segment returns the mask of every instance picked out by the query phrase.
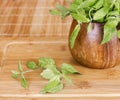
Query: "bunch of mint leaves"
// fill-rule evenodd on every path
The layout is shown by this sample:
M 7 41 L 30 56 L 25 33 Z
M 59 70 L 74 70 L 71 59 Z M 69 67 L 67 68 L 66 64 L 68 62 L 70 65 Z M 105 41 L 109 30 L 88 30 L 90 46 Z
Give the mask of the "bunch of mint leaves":
M 89 23 L 88 28 L 88 33 L 91 29 L 91 22 L 94 22 L 105 23 L 103 32 L 104 30 L 103 41 L 102 39 L 101 44 L 104 44 L 108 42 L 112 39 L 114 35 L 117 35 L 118 38 L 120 38 L 120 30 L 119 30 L 116 28 L 118 24 L 120 21 L 120 0 L 73 0 L 73 2 L 69 2 L 69 7 L 66 7 L 62 5 L 58 4 L 56 5 L 56 9 L 54 10 L 50 10 L 50 12 L 51 14 L 60 16 L 61 18 L 65 18 L 70 15 L 71 15 L 73 19 L 77 21 L 78 23 L 72 33 L 70 37 L 70 47 L 73 48 L 74 46 L 75 41 L 78 34 L 80 30 L 81 24 L 84 23 Z M 67 0 L 68 3 L 69 0 Z
M 30 70 L 24 71 L 20 60 L 18 63 L 18 71 L 14 70 L 12 70 L 12 77 L 16 79 L 19 78 L 20 78 L 21 82 L 21 86 L 22 86 L 27 89 L 29 86 L 27 81 L 25 77 L 25 74 L 29 72 L 36 71 L 34 70 L 38 69 L 42 70 L 42 73 L 39 74 L 43 77 L 42 78 L 49 80 L 48 84 L 41 90 L 41 93 L 55 93 L 61 91 L 64 87 L 64 83 L 63 85 L 62 79 L 64 79 L 69 83 L 70 83 L 71 85 L 72 81 L 67 75 L 72 74 L 80 74 L 75 68 L 74 70 L 74 66 L 73 68 L 70 64 L 64 63 L 61 65 L 60 69 L 57 68 L 55 62 L 52 58 L 46 57 L 41 57 L 40 59 L 39 57 L 38 64 L 37 64 L 33 61 L 27 62 L 26 64 L 27 68 L 31 69 Z

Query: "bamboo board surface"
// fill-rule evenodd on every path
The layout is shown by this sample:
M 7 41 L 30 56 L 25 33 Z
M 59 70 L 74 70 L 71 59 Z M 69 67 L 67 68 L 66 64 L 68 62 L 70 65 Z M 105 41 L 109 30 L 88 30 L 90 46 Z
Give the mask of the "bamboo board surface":
M 31 99 L 31 100 L 35 99 L 54 100 L 58 100 L 60 97 L 64 100 L 70 99 L 71 100 L 107 100 L 119 100 L 119 98 L 113 98 L 120 96 L 120 68 L 118 65 L 114 68 L 107 69 L 103 70 L 90 69 L 80 65 L 74 61 L 69 51 L 67 39 L 71 23 L 71 19 L 70 17 L 66 19 L 62 20 L 58 17 L 53 16 L 49 14 L 49 9 L 53 8 L 57 2 L 66 5 L 65 0 L 0 0 L 0 66 L 0 99 L 6 99 L 4 100 L 11 99 L 18 99 L 16 100 L 24 99 L 26 100 Z M 19 59 L 21 59 L 25 70 L 25 62 L 31 60 L 31 59 L 37 61 L 38 57 L 47 56 L 54 58 L 58 67 L 62 63 L 69 63 L 73 65 L 77 70 L 84 75 L 80 75 L 70 76 L 73 80 L 73 85 L 65 85 L 64 90 L 56 94 L 49 94 L 45 95 L 39 94 L 39 92 L 47 82 L 46 80 L 42 79 L 39 75 L 40 71 L 32 73 L 26 75 L 28 81 L 30 85 L 30 88 L 26 90 L 21 87 L 19 82 L 11 78 L 11 70 L 17 69 L 17 64 Z M 109 96 L 111 98 L 105 98 Z M 97 98 L 97 96 L 100 97 L 101 98 Z

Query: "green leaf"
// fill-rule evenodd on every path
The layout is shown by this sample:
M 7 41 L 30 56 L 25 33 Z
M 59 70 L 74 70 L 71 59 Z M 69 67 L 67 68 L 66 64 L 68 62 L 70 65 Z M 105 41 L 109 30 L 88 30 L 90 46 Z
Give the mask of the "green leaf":
M 41 92 L 42 93 L 55 93 L 62 90 L 63 89 L 63 85 L 60 80 L 59 77 L 55 77 L 49 81 L 49 83 L 45 86 Z
M 120 40 L 120 30 L 118 30 L 117 32 L 117 36 Z
M 70 84 L 72 84 L 73 83 L 71 79 L 64 74 L 63 73 L 63 78 Z
M 78 9 L 83 8 L 83 9 L 86 8 L 93 6 L 96 2 L 98 0 L 84 0 L 78 7 Z
M 12 77 L 14 78 L 18 78 L 19 75 L 20 77 L 20 72 L 18 72 L 13 70 L 11 71 L 12 73 Z
M 115 8 L 114 9 L 119 11 L 120 9 L 120 2 L 116 1 L 115 4 Z
M 109 10 L 110 9 L 101 8 L 101 9 L 97 11 L 94 15 L 93 19 L 95 20 L 99 20 L 105 17 L 107 14 Z
M 18 68 L 21 73 L 23 70 L 22 65 L 20 59 L 18 63 Z
M 25 75 L 21 75 L 21 83 L 22 87 L 24 87 L 26 89 L 29 87 L 27 82 L 24 76 Z
M 57 10 L 61 13 L 61 17 L 64 18 L 68 16 L 70 14 L 68 9 L 65 7 L 59 4 L 56 5 Z
M 74 46 L 75 41 L 80 30 L 80 25 L 78 24 L 73 31 L 70 37 L 70 47 L 73 48 Z
M 56 65 L 51 64 L 47 65 L 41 68 L 47 69 L 45 68 L 51 68 L 49 69 L 53 68 L 56 68 Z
M 79 74 L 79 73 L 75 68 L 74 69 L 72 65 L 64 63 L 63 65 L 62 63 L 61 70 L 63 74 Z
M 79 14 L 71 13 L 72 17 L 79 22 L 89 22 L 90 21 L 85 15 Z
M 119 16 L 119 11 L 117 10 L 113 10 L 115 11 L 110 11 L 108 14 L 108 16 Z
M 27 62 L 26 64 L 27 68 L 34 69 L 38 68 L 37 67 L 36 63 L 32 61 L 31 62 Z
M 104 0 L 97 0 L 97 2 L 93 7 L 93 8 L 98 9 L 100 9 L 103 5 L 104 4 Z
M 79 10 L 77 10 L 78 5 L 74 4 L 71 4 L 69 8 L 67 9 L 71 12 L 69 13 L 75 13 Z
M 83 1 L 84 0 L 74 0 L 72 4 L 80 5 Z
M 61 75 L 59 73 L 61 72 L 57 73 L 59 72 L 55 73 L 57 72 L 49 68 L 48 68 L 46 69 L 40 74 L 43 78 L 47 79 L 51 79 L 56 76 L 57 76 Z
M 57 10 L 49 10 L 50 14 L 54 15 L 61 16 L 61 13 Z
M 113 20 L 108 20 L 106 24 L 104 26 L 104 34 L 103 39 L 101 44 L 105 44 L 106 43 L 112 39 L 116 32 L 116 27 L 118 23 L 119 22 L 115 19 Z
M 52 67 L 50 66 L 54 67 L 55 65 L 55 61 L 51 58 L 46 58 L 48 57 L 44 58 L 46 57 L 42 57 L 40 58 L 39 58 L 38 62 L 38 66 L 42 68 L 47 68 L 47 66 L 50 67 L 48 66 Z
M 108 13 L 110 9 L 112 4 L 111 0 L 106 0 L 103 7 L 100 9 L 95 12 L 97 13 L 94 13 L 93 19 L 96 21 L 104 18 Z

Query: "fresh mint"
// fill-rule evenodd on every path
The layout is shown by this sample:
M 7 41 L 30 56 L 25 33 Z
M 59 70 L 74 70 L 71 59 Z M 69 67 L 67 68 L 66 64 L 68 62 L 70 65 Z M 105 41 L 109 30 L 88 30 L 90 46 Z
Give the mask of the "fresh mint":
M 79 31 L 80 31 L 80 24 L 78 24 L 75 28 L 70 37 L 70 47 L 73 48 L 74 46 L 75 41 Z
M 63 88 L 63 83 L 61 83 L 61 81 L 59 77 L 53 77 L 46 86 L 45 86 L 41 92 L 42 93 L 55 93 L 62 90 Z
M 26 90 L 29 86 L 28 85 L 28 83 L 23 74 L 21 76 L 21 84 Z
M 120 29 L 117 33 L 118 38 L 120 39 Z
M 41 58 L 39 58 L 38 62 L 38 66 L 41 68 L 47 68 L 47 66 L 52 66 L 50 65 L 54 66 L 55 65 L 55 61 L 53 59 L 46 57 L 48 58 L 43 57 Z
M 105 23 L 104 29 L 103 32 L 104 33 L 103 38 L 101 42 L 101 44 L 104 44 L 110 41 L 114 36 L 115 35 L 117 34 L 118 38 L 119 38 L 118 32 L 119 33 L 117 29 L 116 31 L 116 28 L 118 24 L 119 22 L 120 24 L 120 0 L 73 0 L 70 4 L 69 2 L 69 6 L 66 6 L 66 7 L 62 5 L 58 4 L 55 10 L 51 9 L 53 10 L 50 10 L 50 12 L 51 14 L 60 16 L 62 18 L 66 18 L 68 16 L 72 16 L 72 18 L 78 22 L 78 23 L 74 29 L 70 37 L 70 47 L 73 48 L 75 43 L 75 41 L 79 33 L 80 29 L 80 24 L 85 23 L 97 22 L 101 23 Z M 112 18 L 116 21 L 113 26 L 110 25 L 108 29 L 108 24 L 111 23 L 111 20 L 108 19 L 110 19 Z M 88 24 L 88 33 L 90 28 L 90 27 Z
M 60 72 L 56 73 L 57 72 L 49 68 L 45 69 L 40 75 L 44 78 L 47 79 L 51 79 L 56 76 L 60 76 L 59 75 Z M 57 69 L 57 71 L 58 71 L 58 70 Z
M 16 78 L 20 77 L 20 79 L 22 87 L 26 88 L 27 89 L 29 87 L 24 75 L 24 74 L 27 72 L 23 71 L 23 69 L 20 59 L 18 62 L 18 71 L 13 70 L 11 71 L 12 73 L 12 77 L 16 79 Z
M 74 73 L 78 74 L 76 73 L 80 74 L 79 73 L 72 65 L 64 63 L 64 64 L 61 65 L 61 69 L 62 73 L 67 74 L 76 74 Z
M 20 72 L 12 70 L 11 73 L 12 71 L 12 77 L 14 78 L 18 78 L 20 76 Z
M 20 59 L 18 63 L 18 68 L 19 72 L 22 72 L 23 70 L 22 65 Z
M 114 35 L 115 35 L 117 31 L 116 26 L 118 23 L 119 22 L 115 19 L 110 19 L 104 26 L 104 34 L 102 44 L 106 43 L 111 40 Z
M 36 69 L 37 67 L 36 63 L 32 61 L 31 62 L 27 62 L 26 65 L 28 68 L 32 69 Z
M 72 82 L 72 80 L 66 75 L 71 74 L 79 74 L 79 73 L 75 68 L 74 69 L 72 65 L 64 63 L 60 66 L 62 67 L 58 69 L 56 65 L 54 60 L 52 58 L 46 57 L 42 57 L 38 59 L 38 64 L 34 63 L 36 62 L 30 61 L 26 63 L 27 68 L 31 69 L 29 70 L 24 71 L 20 60 L 18 63 L 18 71 L 12 70 L 12 77 L 16 79 L 19 77 L 20 77 L 21 85 L 23 87 L 26 89 L 29 87 L 28 83 L 25 77 L 25 75 L 26 73 L 36 71 L 34 70 L 39 69 L 43 71 L 40 74 L 41 77 L 49 81 L 41 91 L 41 93 L 55 93 L 61 91 L 63 89 L 64 85 L 62 81 L 62 79 L 65 79 L 70 85 Z

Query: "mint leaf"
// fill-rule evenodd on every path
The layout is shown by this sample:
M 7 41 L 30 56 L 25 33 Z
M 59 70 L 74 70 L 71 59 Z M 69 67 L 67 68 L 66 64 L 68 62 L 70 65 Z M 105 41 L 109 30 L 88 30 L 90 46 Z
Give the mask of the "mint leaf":
M 73 48 L 74 46 L 75 41 L 80 30 L 80 24 L 78 24 L 73 31 L 70 37 L 70 47 Z
M 20 59 L 18 63 L 18 68 L 21 73 L 23 70 L 22 65 Z
M 71 65 L 67 64 L 62 64 L 62 66 L 60 72 L 57 68 L 53 59 L 49 58 L 47 58 L 43 57 L 39 59 L 39 67 L 43 68 L 43 72 L 40 74 L 44 79 L 48 79 L 49 81 L 49 83 L 42 89 L 41 93 L 55 93 L 61 91 L 63 89 L 63 85 L 62 81 L 63 77 L 67 82 L 71 84 L 72 82 L 72 80 L 68 77 L 66 76 L 67 74 L 78 73 Z M 18 78 L 18 76 L 20 76 L 21 86 L 25 88 L 26 90 L 29 86 L 28 83 L 24 75 L 25 74 L 29 72 L 31 72 L 35 70 L 31 70 L 23 71 L 22 66 L 20 61 L 19 60 L 18 65 L 19 73 L 18 71 L 14 71 L 13 69 L 12 73 L 12 77 L 14 78 Z M 31 61 L 32 62 L 27 62 L 27 64 L 26 64 L 28 68 L 34 69 L 35 68 L 36 70 L 36 63 Z
M 41 68 L 47 69 L 45 68 L 56 68 L 56 65 L 50 64 L 48 65 L 47 65 Z
M 97 0 L 97 2 L 93 7 L 93 8 L 98 9 L 102 7 L 104 3 L 104 0 Z
M 117 29 L 116 31 L 116 27 L 118 23 L 119 22 L 115 19 L 113 20 L 108 20 L 106 24 L 104 26 L 104 34 L 103 39 L 101 43 L 102 44 L 104 44 L 111 40 L 116 33 Z
M 61 70 L 63 74 L 74 74 L 76 73 L 79 74 L 79 72 L 74 68 L 72 68 L 74 67 L 69 64 L 64 63 L 63 65 L 62 63 Z
M 21 83 L 22 87 L 24 87 L 26 89 L 29 87 L 27 82 L 24 76 L 25 75 L 21 75 Z
M 90 21 L 85 15 L 81 14 L 79 14 L 71 13 L 72 17 L 79 22 L 89 22 Z
M 118 38 L 120 39 L 120 30 L 118 30 L 117 33 Z
M 52 70 L 49 68 L 45 69 L 40 75 L 44 78 L 47 79 L 51 79 L 57 75 L 59 74 L 57 74 Z
M 107 15 L 109 11 L 112 6 L 112 0 L 107 0 L 104 2 L 104 6 L 100 9 L 96 11 L 98 12 L 94 13 L 94 15 L 93 19 L 97 21 L 98 20 L 102 19 Z M 105 21 L 105 20 L 104 19 L 104 21 Z
M 83 1 L 84 0 L 73 0 L 73 4 L 80 5 Z
M 61 91 L 63 89 L 63 85 L 64 84 L 60 83 L 55 86 L 48 89 L 44 89 L 40 92 L 44 94 L 45 93 L 55 93 Z M 50 85 L 50 83 L 45 87 L 45 88 Z
M 105 8 L 101 8 L 101 9 L 97 11 L 94 15 L 93 20 L 99 20 L 105 17 L 107 14 L 109 10 L 110 9 Z
M 57 10 L 61 13 L 61 17 L 64 18 L 68 16 L 70 14 L 68 9 L 65 7 L 59 4 L 56 5 Z
M 63 89 L 63 85 L 60 80 L 59 77 L 54 77 L 54 78 L 50 80 L 48 84 L 45 86 L 41 92 L 42 93 L 54 93 L 59 91 Z
M 37 67 L 36 63 L 32 61 L 31 62 L 27 62 L 26 64 L 27 68 L 34 69 L 38 68 Z
M 38 66 L 42 68 L 46 68 L 46 66 L 48 66 L 51 65 L 49 66 L 53 65 L 51 66 L 55 65 L 55 63 L 53 59 L 49 58 L 41 57 L 43 58 L 39 58 L 38 62 Z
M 19 75 L 20 77 L 20 72 L 18 72 L 13 70 L 11 71 L 12 73 L 12 77 L 14 78 L 18 78 Z
M 57 10 L 49 10 L 50 14 L 58 16 L 61 16 L 61 13 Z
M 83 8 L 83 9 L 93 6 L 96 2 L 98 0 L 84 0 L 78 7 L 78 9 Z

